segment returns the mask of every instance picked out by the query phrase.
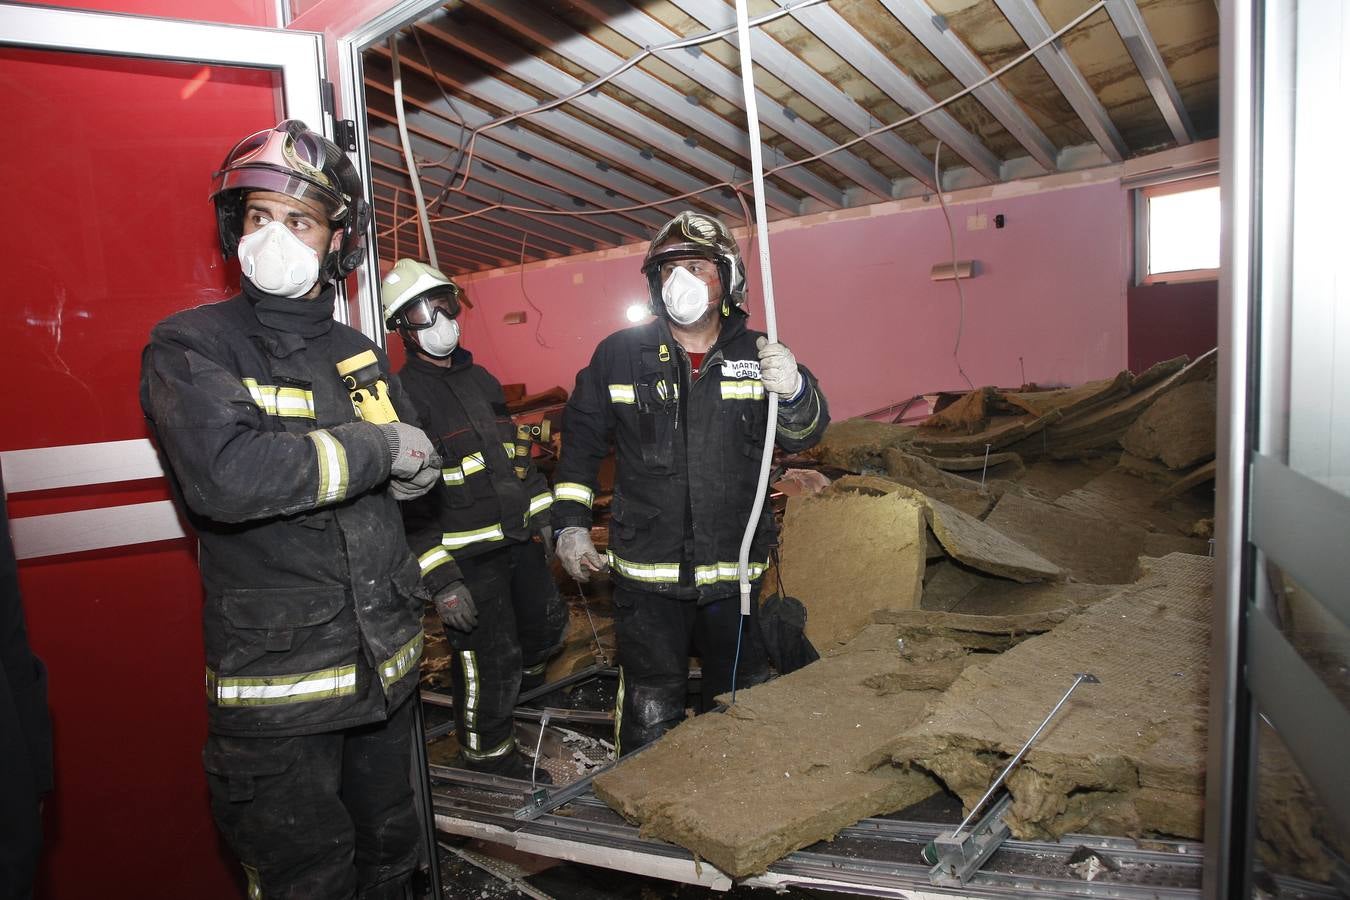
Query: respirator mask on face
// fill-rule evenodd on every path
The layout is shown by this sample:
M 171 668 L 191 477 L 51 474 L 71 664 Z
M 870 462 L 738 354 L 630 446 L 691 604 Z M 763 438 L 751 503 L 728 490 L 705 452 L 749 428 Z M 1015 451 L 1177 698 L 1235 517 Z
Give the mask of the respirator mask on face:
M 243 236 L 239 241 L 238 252 L 242 273 L 259 289 L 269 294 L 292 299 L 300 297 L 309 292 L 317 282 L 321 263 L 317 253 L 298 238 L 281 222 L 273 221 L 257 231 Z
M 436 315 L 432 325 L 416 332 L 416 338 L 423 352 L 433 357 L 442 359 L 449 357 L 457 346 L 460 333 L 459 323 L 454 319 L 446 315 Z
M 667 312 L 671 320 L 681 325 L 690 325 L 698 321 L 707 310 L 709 297 L 707 284 L 683 267 L 676 267 L 662 285 L 662 298 Z

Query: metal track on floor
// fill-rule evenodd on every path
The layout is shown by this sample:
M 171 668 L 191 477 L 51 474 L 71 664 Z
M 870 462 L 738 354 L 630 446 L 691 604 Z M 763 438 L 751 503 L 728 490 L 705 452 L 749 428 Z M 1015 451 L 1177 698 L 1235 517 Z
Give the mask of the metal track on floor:
M 904 898 L 999 897 L 1030 896 L 1080 898 L 1198 898 L 1203 857 L 1200 843 L 1180 841 L 1147 841 L 1142 845 L 1130 839 L 1067 834 L 1060 843 L 1008 840 L 964 889 L 958 892 L 932 887 L 920 855 L 922 847 L 948 825 L 883 817 L 866 819 L 842 831 L 833 839 L 784 856 L 764 874 L 734 882 L 711 865 L 698 863 L 684 848 L 640 836 L 638 827 L 630 825 L 587 790 L 555 810 L 523 822 L 515 814 L 528 801 L 528 783 L 433 766 L 433 791 L 439 828 L 446 833 L 477 838 L 560 859 L 725 890 L 736 884 L 774 888 L 799 887 L 832 890 L 866 896 Z M 1120 871 L 1107 873 L 1091 882 L 1080 881 L 1065 868 L 1065 860 L 1080 845 L 1104 851 L 1120 864 Z M 1283 897 L 1336 897 L 1334 890 L 1290 879 L 1279 881 Z

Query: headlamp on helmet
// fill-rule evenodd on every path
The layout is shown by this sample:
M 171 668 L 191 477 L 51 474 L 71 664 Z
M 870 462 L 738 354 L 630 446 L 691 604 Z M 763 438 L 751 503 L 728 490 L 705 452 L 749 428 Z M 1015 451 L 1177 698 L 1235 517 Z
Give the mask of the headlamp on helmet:
M 354 165 L 337 145 L 307 127 L 304 122 L 292 119 L 244 138 L 231 149 L 213 177 L 210 197 L 216 205 L 219 241 L 226 260 L 235 254 L 243 229 L 244 198 L 252 191 L 271 191 L 302 200 L 325 211 L 330 225 L 343 235 L 338 250 L 327 254 L 322 264 L 321 275 L 325 280 L 344 277 L 359 266 L 363 253 L 363 239 L 372 214 Z
M 737 243 L 729 228 L 715 217 L 687 210 L 667 222 L 652 239 L 641 269 L 648 279 L 650 308 L 653 315 L 662 316 L 663 310 L 661 268 L 665 263 L 680 259 L 703 258 L 711 260 L 717 265 L 722 287 L 721 312 L 725 317 L 734 310 L 746 315 L 746 283 L 744 266 Z

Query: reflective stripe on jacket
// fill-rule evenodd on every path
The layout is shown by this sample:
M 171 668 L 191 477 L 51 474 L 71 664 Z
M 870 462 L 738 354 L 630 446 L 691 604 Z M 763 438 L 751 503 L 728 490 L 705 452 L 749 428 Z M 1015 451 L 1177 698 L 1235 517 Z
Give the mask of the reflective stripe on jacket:
M 754 497 L 769 405 L 760 377 L 756 340 L 762 333 L 747 330 L 742 316 L 724 319 L 720 337 L 705 356 L 698 378 L 691 382 L 689 359 L 672 337 L 664 319 L 621 331 L 603 340 L 579 377 L 566 409 L 562 430 L 562 455 L 555 475 L 553 527 L 589 526 L 600 464 L 613 442 L 617 458 L 609 538 L 610 561 L 615 575 L 642 589 L 708 601 L 735 594 L 740 543 Z M 791 453 L 817 444 L 829 421 L 827 405 L 813 374 L 799 366 L 805 382 L 799 397 L 779 405 L 775 444 Z M 771 536 L 772 517 L 766 504 L 751 551 L 751 578 L 762 576 Z
M 387 443 L 378 427 L 358 420 L 335 363 L 362 351 L 375 349 L 401 417 L 416 422 L 383 353 L 359 333 L 336 322 L 327 334 L 311 339 L 261 325 L 246 295 L 175 314 L 155 327 L 143 356 L 141 401 L 167 465 L 174 491 L 200 541 L 199 563 L 205 591 L 204 626 L 209 728 L 219 734 L 280 736 L 324 731 L 379 720 L 413 691 L 422 644 L 421 615 L 425 597 L 404 534 L 398 505 L 386 489 L 390 464 Z

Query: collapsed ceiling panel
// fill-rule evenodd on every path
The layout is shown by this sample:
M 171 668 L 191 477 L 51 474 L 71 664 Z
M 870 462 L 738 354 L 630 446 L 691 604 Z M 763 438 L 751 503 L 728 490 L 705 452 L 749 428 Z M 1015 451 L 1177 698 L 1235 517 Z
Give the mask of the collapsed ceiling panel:
M 748 213 L 751 162 L 731 0 L 453 0 L 364 54 L 378 244 L 381 259 L 426 254 L 399 130 L 394 76 L 396 51 L 408 137 L 443 268 L 461 274 L 643 241 L 674 211 L 691 205 L 738 222 Z M 938 150 L 943 187 L 992 183 L 1140 154 L 1216 136 L 1218 98 L 1218 20 L 1209 0 L 751 0 L 753 72 L 771 219 L 860 206 L 932 191 Z

